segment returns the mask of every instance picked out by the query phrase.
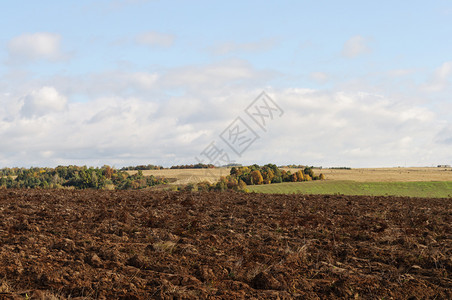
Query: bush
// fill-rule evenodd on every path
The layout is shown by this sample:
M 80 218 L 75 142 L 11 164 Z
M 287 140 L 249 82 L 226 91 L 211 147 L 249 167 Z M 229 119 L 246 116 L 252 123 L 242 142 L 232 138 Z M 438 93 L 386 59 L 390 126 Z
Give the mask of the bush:
M 211 183 L 207 181 L 202 181 L 204 182 L 199 182 L 197 185 L 198 191 L 209 191 L 213 188 Z

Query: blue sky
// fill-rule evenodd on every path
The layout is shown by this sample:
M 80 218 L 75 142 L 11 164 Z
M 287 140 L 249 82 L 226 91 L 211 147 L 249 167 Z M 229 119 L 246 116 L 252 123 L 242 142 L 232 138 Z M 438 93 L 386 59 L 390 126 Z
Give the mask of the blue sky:
M 330 166 L 426 166 L 451 163 L 452 129 L 451 102 L 452 82 L 452 4 L 448 1 L 409 1 L 364 3 L 360 1 L 235 1 L 221 2 L 203 1 L 104 0 L 100 1 L 9 1 L 0 8 L 0 166 L 56 165 L 61 164 L 122 165 L 152 163 L 167 165 L 196 162 L 196 158 L 213 140 L 236 161 L 244 163 L 294 163 Z M 246 117 L 244 110 L 264 89 L 284 111 L 284 115 L 271 121 L 267 131 L 256 130 L 260 138 L 239 157 L 219 138 L 219 134 L 238 116 Z

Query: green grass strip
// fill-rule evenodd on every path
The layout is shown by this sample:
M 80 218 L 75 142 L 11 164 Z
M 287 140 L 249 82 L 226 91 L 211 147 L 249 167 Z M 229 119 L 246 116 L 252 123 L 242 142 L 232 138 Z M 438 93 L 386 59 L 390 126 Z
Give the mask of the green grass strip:
M 249 186 L 247 187 L 250 192 L 265 193 L 288 194 L 294 193 L 311 194 L 333 194 L 356 195 L 372 195 L 377 196 L 386 195 L 435 198 L 448 198 L 452 197 L 452 181 L 406 182 L 366 182 L 344 181 L 308 181 L 310 182 L 285 183 Z

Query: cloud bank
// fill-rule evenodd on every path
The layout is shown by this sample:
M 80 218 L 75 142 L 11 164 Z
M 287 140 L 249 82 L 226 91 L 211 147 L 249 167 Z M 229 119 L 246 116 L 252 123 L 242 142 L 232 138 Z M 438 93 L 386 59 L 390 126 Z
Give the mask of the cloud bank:
M 407 162 L 418 165 L 428 165 L 449 160 L 450 137 L 447 133 L 447 122 L 437 119 L 435 112 L 426 107 L 413 105 L 390 97 L 360 92 L 324 91 L 314 89 L 278 88 L 267 85 L 267 92 L 286 114 L 270 122 L 265 133 L 245 115 L 244 110 L 261 92 L 260 87 L 272 73 L 264 76 L 250 65 L 237 62 L 173 69 L 158 73 L 132 72 L 103 73 L 86 78 L 60 78 L 20 95 L 11 93 L 0 96 L 0 138 L 2 145 L 0 164 L 26 166 L 53 166 L 61 164 L 96 165 L 108 164 L 118 166 L 148 163 L 171 165 L 179 163 L 196 163 L 195 157 L 213 141 L 231 155 L 232 160 L 242 163 L 303 163 L 327 166 L 372 166 L 403 166 Z M 240 158 L 218 138 L 225 128 L 239 115 L 261 136 Z M 87 101 L 72 101 L 74 92 L 85 91 Z M 117 85 L 113 94 L 110 90 L 110 85 Z M 181 90 L 174 94 L 176 86 Z M 103 86 L 103 81 L 111 83 Z

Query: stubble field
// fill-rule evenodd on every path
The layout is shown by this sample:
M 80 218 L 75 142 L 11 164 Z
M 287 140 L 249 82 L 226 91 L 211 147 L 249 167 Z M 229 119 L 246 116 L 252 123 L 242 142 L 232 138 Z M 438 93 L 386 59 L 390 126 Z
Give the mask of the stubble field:
M 428 167 L 422 168 L 418 168 L 359 168 L 347 170 L 348 169 L 314 169 L 315 174 L 323 173 L 326 177 L 328 181 L 345 181 L 368 182 L 404 182 L 427 181 L 452 181 L 452 168 L 444 168 Z M 230 175 L 230 168 L 215 168 L 213 169 L 176 169 L 148 170 L 142 171 L 145 176 L 153 175 L 172 179 L 172 183 L 177 184 L 181 184 L 194 183 L 206 180 L 212 182 L 216 182 L 222 176 Z M 283 170 L 289 170 L 293 173 L 300 169 L 286 169 Z M 133 174 L 138 171 L 128 171 L 129 174 Z
M 152 175 L 158 177 L 164 177 L 170 180 L 170 184 L 182 184 L 197 183 L 203 181 L 208 181 L 212 183 L 217 182 L 221 176 L 226 176 L 230 174 L 230 168 L 214 168 L 210 169 L 172 169 L 150 170 L 142 170 L 144 176 L 148 176 Z M 139 171 L 128 171 L 126 172 L 132 175 Z
M 452 199 L 401 198 L 397 197 L 276 195 L 235 193 L 182 193 L 162 191 L 28 190 L 0 190 L 0 299 L 103 299 L 208 298 L 333 299 L 351 298 L 358 299 L 452 299 Z
M 401 168 L 361 168 L 346 170 L 348 169 L 315 169 L 316 174 L 321 173 L 325 174 L 327 180 L 334 181 L 343 181 L 370 182 L 404 182 L 437 181 L 452 181 L 452 168 L 421 167 L 404 168 L 400 167 Z

